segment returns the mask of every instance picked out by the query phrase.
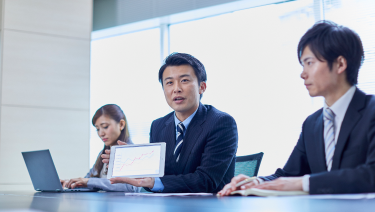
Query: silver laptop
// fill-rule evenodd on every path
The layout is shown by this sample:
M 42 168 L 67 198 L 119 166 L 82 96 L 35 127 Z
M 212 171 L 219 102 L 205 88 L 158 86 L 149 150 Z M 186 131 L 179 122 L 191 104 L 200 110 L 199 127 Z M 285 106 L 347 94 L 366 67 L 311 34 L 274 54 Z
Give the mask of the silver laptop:
M 64 189 L 61 184 L 54 164 L 49 150 L 43 150 L 26 152 L 22 152 L 23 157 L 25 162 L 31 179 L 35 190 L 37 191 L 60 192 L 74 192 L 93 191 L 97 191 L 97 190 L 86 188 Z

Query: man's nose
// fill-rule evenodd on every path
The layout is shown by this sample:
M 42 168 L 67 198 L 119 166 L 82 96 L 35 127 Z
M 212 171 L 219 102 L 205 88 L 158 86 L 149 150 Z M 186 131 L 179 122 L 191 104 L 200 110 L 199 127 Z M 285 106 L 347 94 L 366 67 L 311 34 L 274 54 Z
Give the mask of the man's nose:
M 175 82 L 174 87 L 173 89 L 174 93 L 178 93 L 181 92 L 181 88 L 180 83 L 176 83 Z
M 306 80 L 307 76 L 307 74 L 304 68 L 302 72 L 300 75 L 301 78 L 305 80 Z

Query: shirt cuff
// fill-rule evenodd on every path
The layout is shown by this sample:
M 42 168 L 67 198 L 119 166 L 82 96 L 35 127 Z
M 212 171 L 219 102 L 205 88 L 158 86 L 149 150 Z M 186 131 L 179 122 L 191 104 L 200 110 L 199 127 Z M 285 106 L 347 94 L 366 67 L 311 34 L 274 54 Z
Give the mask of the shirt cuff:
M 150 190 L 153 192 L 162 192 L 164 190 L 164 186 L 159 177 L 155 178 L 155 180 L 153 188 Z
M 262 178 L 258 177 L 255 179 L 259 182 L 257 183 L 260 184 L 264 183 L 264 180 Z
M 87 183 L 87 188 L 93 189 L 95 184 L 94 184 L 92 179 L 90 177 Z
M 309 183 L 310 175 L 304 175 L 302 179 L 302 185 L 303 191 L 308 192 L 309 192 Z

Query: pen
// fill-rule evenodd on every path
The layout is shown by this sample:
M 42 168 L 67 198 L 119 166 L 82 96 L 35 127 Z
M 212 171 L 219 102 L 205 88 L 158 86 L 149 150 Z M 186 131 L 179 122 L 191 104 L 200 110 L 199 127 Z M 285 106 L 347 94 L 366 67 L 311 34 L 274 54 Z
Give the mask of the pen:
M 245 184 L 253 181 L 257 179 L 257 177 L 251 177 L 249 178 L 248 178 L 236 184 L 236 188 L 241 186 Z M 217 196 L 220 197 L 221 196 L 218 192 Z
M 239 187 L 243 185 L 253 181 L 256 180 L 257 177 L 251 177 L 249 178 L 248 178 L 236 184 L 236 187 Z

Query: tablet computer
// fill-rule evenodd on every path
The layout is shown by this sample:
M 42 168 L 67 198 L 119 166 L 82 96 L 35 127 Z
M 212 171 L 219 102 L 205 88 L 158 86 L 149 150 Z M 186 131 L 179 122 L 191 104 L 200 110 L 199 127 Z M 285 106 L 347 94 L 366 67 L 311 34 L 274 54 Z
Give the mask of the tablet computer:
M 111 151 L 109 164 L 107 178 L 108 179 L 116 177 L 143 178 L 141 177 L 160 177 L 164 176 L 165 156 L 166 144 L 163 142 L 159 143 L 138 144 L 128 145 L 112 146 Z

